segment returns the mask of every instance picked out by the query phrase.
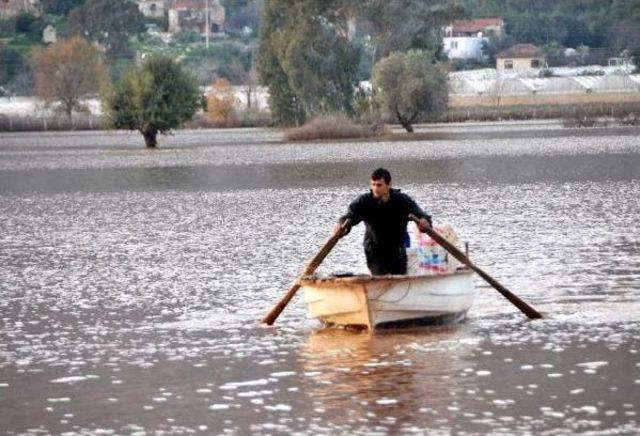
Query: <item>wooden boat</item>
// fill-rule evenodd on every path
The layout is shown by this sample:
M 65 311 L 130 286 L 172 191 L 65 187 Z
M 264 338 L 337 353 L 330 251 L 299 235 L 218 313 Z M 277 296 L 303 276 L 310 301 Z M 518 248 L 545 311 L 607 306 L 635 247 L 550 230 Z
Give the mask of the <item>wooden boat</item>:
M 359 275 L 340 277 L 333 276 L 325 278 L 310 276 L 299 279 L 307 303 L 309 316 L 327 324 L 373 330 L 377 328 L 399 327 L 411 325 L 428 325 L 459 322 L 463 320 L 474 299 L 473 272 L 467 267 L 423 275 L 391 275 L 381 276 Z

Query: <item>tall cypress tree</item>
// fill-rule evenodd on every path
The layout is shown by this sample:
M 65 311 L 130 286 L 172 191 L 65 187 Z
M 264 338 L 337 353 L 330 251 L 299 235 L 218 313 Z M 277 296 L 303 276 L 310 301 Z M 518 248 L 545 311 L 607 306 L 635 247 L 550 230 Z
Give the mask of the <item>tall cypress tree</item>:
M 259 40 L 258 71 L 270 92 L 270 108 L 274 120 L 281 124 L 300 124 L 308 118 L 317 115 L 339 112 L 353 114 L 352 100 L 360 54 L 359 49 L 349 40 L 346 23 L 349 10 L 347 0 L 331 0 L 320 2 L 309 0 L 269 0 L 264 7 Z

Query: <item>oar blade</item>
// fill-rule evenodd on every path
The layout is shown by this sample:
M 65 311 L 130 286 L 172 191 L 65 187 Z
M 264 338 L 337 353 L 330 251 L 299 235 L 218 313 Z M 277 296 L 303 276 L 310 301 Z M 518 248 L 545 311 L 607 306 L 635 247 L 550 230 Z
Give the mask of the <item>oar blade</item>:
M 300 287 L 300 286 L 297 282 L 291 286 L 291 287 L 282 299 L 279 300 L 262 319 L 260 322 L 269 326 L 273 325 L 275 321 L 295 294 Z
M 350 220 L 346 219 L 342 224 L 340 233 L 334 234 L 329 238 L 315 256 L 312 258 L 303 271 L 302 276 L 312 275 L 318 267 L 343 235 L 350 224 Z M 299 285 L 298 280 L 291 286 L 287 292 L 272 308 L 263 318 L 261 322 L 267 325 L 272 325 L 296 293 L 301 286 Z

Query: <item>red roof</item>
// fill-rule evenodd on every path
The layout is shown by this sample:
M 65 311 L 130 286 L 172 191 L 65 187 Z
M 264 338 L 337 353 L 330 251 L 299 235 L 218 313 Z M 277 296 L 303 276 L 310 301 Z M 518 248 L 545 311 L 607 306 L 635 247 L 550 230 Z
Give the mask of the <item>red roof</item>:
M 517 44 L 501 52 L 497 56 L 497 58 L 541 58 L 544 56 L 542 51 L 533 44 L 523 43 L 525 44 Z
M 485 18 L 483 19 L 461 20 L 454 21 L 451 26 L 454 32 L 475 33 L 483 31 L 487 27 L 492 26 L 496 26 L 503 27 L 505 22 L 500 18 Z
M 184 9 L 182 8 L 191 9 L 204 9 L 204 4 L 202 0 L 174 0 L 169 8 L 174 9 Z

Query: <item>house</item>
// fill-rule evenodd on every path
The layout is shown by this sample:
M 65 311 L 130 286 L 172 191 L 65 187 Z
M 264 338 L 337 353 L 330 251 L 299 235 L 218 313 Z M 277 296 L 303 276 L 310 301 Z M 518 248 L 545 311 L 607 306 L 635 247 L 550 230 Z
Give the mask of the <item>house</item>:
M 40 0 L 0 0 L 0 20 L 2 20 L 14 18 L 22 13 L 27 13 L 38 16 L 41 14 L 41 9 Z
M 165 0 L 137 0 L 138 7 L 141 12 L 145 17 L 162 19 L 166 16 L 168 9 L 169 1 Z
M 609 58 L 607 61 L 608 66 L 613 67 L 619 67 L 628 68 L 634 64 L 635 60 L 633 56 L 631 56 L 628 49 L 620 53 L 619 56 Z
M 499 53 L 496 60 L 496 70 L 526 70 L 539 68 L 543 68 L 545 64 L 545 58 L 543 52 L 538 48 L 531 44 L 517 44 Z
M 225 9 L 222 5 L 220 0 L 173 0 L 170 5 L 168 10 L 169 32 L 176 33 L 185 30 L 191 30 L 199 33 L 203 35 L 207 33 L 207 22 L 210 24 L 209 33 L 223 33 L 225 26 Z
M 57 33 L 55 29 L 52 25 L 47 25 L 45 29 L 43 31 L 43 36 L 42 41 L 46 44 L 53 44 L 57 42 Z
M 502 37 L 504 30 L 504 21 L 500 18 L 486 18 L 484 19 L 458 20 L 450 24 L 443 29 L 444 33 L 443 41 L 444 51 L 450 59 L 475 59 L 480 60 L 484 59 L 483 46 L 488 41 L 490 36 Z

